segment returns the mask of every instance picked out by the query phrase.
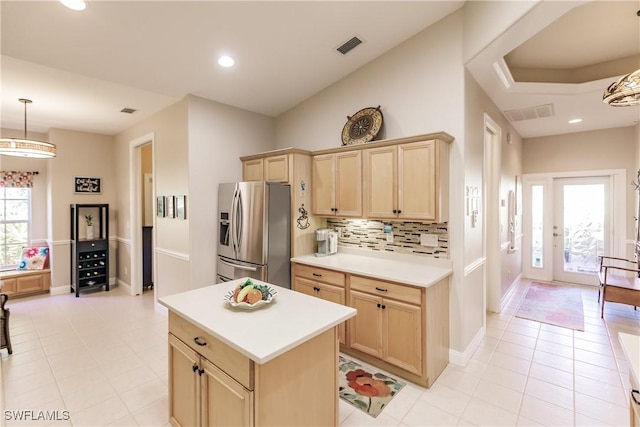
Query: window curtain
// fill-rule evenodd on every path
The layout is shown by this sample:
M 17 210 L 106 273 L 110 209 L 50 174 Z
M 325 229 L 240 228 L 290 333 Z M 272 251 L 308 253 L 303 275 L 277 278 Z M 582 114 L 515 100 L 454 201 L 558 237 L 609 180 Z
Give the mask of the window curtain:
M 0 171 L 0 187 L 8 187 L 29 188 L 33 188 L 33 178 L 38 172 L 7 171 Z

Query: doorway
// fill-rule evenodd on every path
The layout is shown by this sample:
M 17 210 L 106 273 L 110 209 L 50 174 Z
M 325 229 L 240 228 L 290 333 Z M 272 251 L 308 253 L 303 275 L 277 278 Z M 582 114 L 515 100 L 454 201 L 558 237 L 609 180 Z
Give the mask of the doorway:
M 553 280 L 588 285 L 597 285 L 597 274 L 599 267 L 599 256 L 611 253 L 610 189 L 610 176 L 598 177 L 560 178 L 554 179 L 554 198 L 553 245 Z
M 155 168 L 154 141 L 154 134 L 151 133 L 129 142 L 130 173 L 129 187 L 129 208 L 130 260 L 129 265 L 124 267 L 124 275 L 127 276 L 127 270 L 131 271 L 128 277 L 131 295 L 141 295 L 143 291 L 143 228 L 145 221 L 149 216 L 145 211 L 154 212 L 153 201 L 151 208 L 144 203 L 145 197 L 145 182 L 144 177 L 145 173 L 151 174 L 151 201 L 155 200 L 155 185 L 153 185 L 153 172 Z M 153 267 L 152 277 L 155 276 L 155 251 L 151 245 L 151 263 Z M 151 242 L 155 242 L 155 227 L 153 226 L 150 238 Z M 151 215 L 152 222 L 156 215 Z M 148 157 L 143 153 L 150 153 Z M 146 157 L 148 161 L 143 161 Z
M 627 189 L 626 169 L 529 174 L 523 176 L 523 276 L 532 280 L 555 281 L 597 286 L 598 256 L 605 255 L 624 258 L 627 254 L 626 228 L 627 220 Z

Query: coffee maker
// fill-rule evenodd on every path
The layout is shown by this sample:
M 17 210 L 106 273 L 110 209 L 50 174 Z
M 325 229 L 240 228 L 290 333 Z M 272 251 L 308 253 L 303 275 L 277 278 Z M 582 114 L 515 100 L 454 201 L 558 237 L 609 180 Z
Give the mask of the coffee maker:
M 324 256 L 331 255 L 337 253 L 338 233 L 337 231 L 332 229 L 325 228 L 323 229 L 317 229 L 316 232 L 317 251 L 314 256 Z

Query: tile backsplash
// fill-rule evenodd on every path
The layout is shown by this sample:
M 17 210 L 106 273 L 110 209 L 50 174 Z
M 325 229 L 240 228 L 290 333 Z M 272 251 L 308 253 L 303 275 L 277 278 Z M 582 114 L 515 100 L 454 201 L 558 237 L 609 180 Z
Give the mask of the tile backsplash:
M 448 223 L 430 223 L 414 222 L 338 219 L 327 219 L 327 228 L 340 228 L 342 232 L 339 242 L 339 246 L 367 249 L 377 251 L 385 251 L 428 256 L 438 258 L 448 258 Z M 429 247 L 420 245 L 420 234 L 437 234 L 438 242 L 438 247 Z M 385 225 L 392 225 L 394 234 L 393 243 L 387 243 L 383 229 Z

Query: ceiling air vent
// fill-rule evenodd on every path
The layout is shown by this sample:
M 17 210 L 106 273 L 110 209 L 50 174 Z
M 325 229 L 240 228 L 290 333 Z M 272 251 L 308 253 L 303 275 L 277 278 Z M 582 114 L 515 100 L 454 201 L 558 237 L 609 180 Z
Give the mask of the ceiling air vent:
M 362 41 L 362 40 L 355 36 L 337 48 L 337 52 L 338 51 L 344 55 L 363 42 Z
M 132 114 L 138 110 L 131 108 L 129 108 L 126 107 L 121 110 L 120 111 L 120 112 L 130 114 Z
M 519 109 L 509 110 L 503 112 L 508 119 L 512 122 L 535 119 L 539 118 L 550 117 L 554 116 L 553 104 L 547 104 L 543 105 Z

